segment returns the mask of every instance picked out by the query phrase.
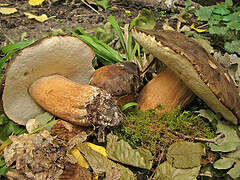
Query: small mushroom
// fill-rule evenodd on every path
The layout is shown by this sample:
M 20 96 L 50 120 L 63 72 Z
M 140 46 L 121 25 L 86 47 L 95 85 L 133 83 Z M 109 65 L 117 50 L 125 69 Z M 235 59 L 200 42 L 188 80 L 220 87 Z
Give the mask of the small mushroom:
M 82 41 L 75 37 L 67 36 L 54 36 L 45 38 L 24 49 L 10 61 L 4 75 L 4 87 L 2 97 L 4 111 L 8 118 L 21 125 L 25 125 L 28 120 L 43 112 L 41 107 L 59 117 L 72 123 L 86 126 L 91 124 L 102 125 L 114 125 L 118 123 L 121 118 L 119 109 L 109 93 L 99 88 L 87 85 L 94 70 L 92 66 L 92 61 L 95 55 L 92 49 Z
M 101 67 L 95 71 L 94 72 L 92 77 L 90 81 L 90 85 L 93 85 L 101 88 L 106 90 L 111 93 L 116 100 L 118 105 L 122 106 L 130 102 L 135 102 L 137 98 L 136 97 L 141 87 L 142 89 L 143 83 L 142 79 L 140 76 L 140 71 L 138 67 L 135 63 L 131 62 L 123 61 L 125 62 L 121 62 L 114 64 L 108 65 Z
M 198 96 L 205 101 L 207 105 L 217 113 L 221 113 L 224 118 L 234 124 L 238 124 L 240 117 L 240 99 L 238 93 L 238 91 L 229 75 L 219 63 L 202 47 L 195 41 L 177 32 L 164 30 L 156 31 L 142 30 L 138 28 L 134 28 L 132 31 L 134 39 L 153 55 L 166 64 L 176 75 L 179 78 Z
M 142 85 L 142 81 L 140 77 L 140 72 L 138 67 L 135 63 L 131 62 L 119 62 L 119 63 L 108 65 L 101 67 L 95 71 L 94 72 L 92 77 L 90 81 L 90 84 L 104 89 L 111 93 L 112 95 L 116 96 L 120 96 L 137 93 Z

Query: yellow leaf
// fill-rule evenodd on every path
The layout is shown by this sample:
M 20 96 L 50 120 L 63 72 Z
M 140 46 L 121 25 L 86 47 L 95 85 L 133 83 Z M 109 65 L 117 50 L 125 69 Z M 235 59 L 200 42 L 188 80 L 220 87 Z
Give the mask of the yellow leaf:
M 93 177 L 93 180 L 98 180 L 98 176 L 97 175 Z
M 125 10 L 126 15 L 127 14 L 131 14 L 132 12 L 128 10 Z
M 84 144 L 88 145 L 90 148 L 100 153 L 104 156 L 106 157 L 107 156 L 106 149 L 104 147 L 93 144 L 89 142 L 85 142 Z
M 88 163 L 77 148 L 75 146 L 71 151 L 71 153 L 76 160 L 79 166 L 86 168 L 89 168 L 89 164 Z
M 195 28 L 195 25 L 193 23 L 191 26 L 191 29 L 193 29 L 199 33 L 206 32 L 209 30 L 207 29 L 201 29 Z
M 9 6 L 9 4 L 5 3 L 0 3 L 0 6 Z
M 29 4 L 32 6 L 35 6 L 40 5 L 46 0 L 29 0 Z
M 43 22 L 49 19 L 46 15 L 47 14 L 42 14 L 41 16 L 37 16 L 30 13 L 25 12 L 24 14 L 27 16 L 28 16 L 29 19 L 34 19 L 40 22 Z
M 210 66 L 211 67 L 214 69 L 217 69 L 217 65 L 212 62 L 211 60 L 208 60 L 208 63 Z
M 16 8 L 12 8 L 0 7 L 0 13 L 6 15 L 12 14 L 18 11 L 17 10 Z

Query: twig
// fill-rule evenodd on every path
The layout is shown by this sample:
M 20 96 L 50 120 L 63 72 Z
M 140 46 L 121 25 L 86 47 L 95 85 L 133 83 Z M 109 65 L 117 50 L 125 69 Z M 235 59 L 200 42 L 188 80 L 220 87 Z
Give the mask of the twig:
M 85 0 L 81 0 L 83 3 L 95 12 L 100 15 L 100 13 L 92 7 L 92 6 L 85 2 Z
M 201 138 L 188 136 L 182 133 L 178 132 L 176 132 L 174 131 L 169 128 L 167 129 L 173 134 L 177 136 L 181 137 L 185 139 L 188 139 L 196 141 L 205 142 L 213 143 L 217 145 L 218 145 L 220 144 L 216 141 L 219 139 L 223 137 L 225 135 L 223 134 L 222 133 L 217 136 L 214 138 L 213 139 Z
M 94 16 L 102 16 L 102 14 L 79 14 L 81 15 L 76 15 L 76 17 L 81 17 Z

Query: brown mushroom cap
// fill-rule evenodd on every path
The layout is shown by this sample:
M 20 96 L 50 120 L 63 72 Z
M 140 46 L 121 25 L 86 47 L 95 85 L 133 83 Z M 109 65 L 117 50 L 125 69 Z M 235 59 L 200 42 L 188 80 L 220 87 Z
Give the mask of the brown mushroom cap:
M 221 113 L 225 119 L 235 124 L 238 124 L 240 117 L 240 99 L 238 93 L 238 91 L 229 75 L 219 63 L 202 47 L 195 41 L 187 37 L 180 33 L 173 31 L 167 31 L 163 30 L 159 31 L 152 31 L 142 30 L 135 28 L 132 32 L 135 40 L 152 54 L 167 65 L 171 70 L 175 72 L 178 77 L 197 95 L 207 103 L 209 107 L 217 113 Z
M 61 75 L 75 82 L 87 85 L 94 70 L 92 66 L 92 61 L 95 56 L 94 52 L 87 44 L 75 37 L 67 36 L 53 36 L 51 37 L 45 38 L 24 49 L 10 61 L 4 75 L 4 88 L 2 96 L 3 105 L 4 111 L 8 118 L 21 125 L 25 125 L 27 121 L 43 111 L 43 109 L 38 105 L 36 103 L 29 94 L 28 90 L 32 83 L 41 77 L 56 74 Z

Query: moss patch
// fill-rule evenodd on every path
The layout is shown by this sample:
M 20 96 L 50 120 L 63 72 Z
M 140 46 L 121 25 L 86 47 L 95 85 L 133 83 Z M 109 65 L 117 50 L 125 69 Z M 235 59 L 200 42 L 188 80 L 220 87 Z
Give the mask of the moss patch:
M 140 146 L 149 149 L 154 154 L 159 154 L 159 152 L 167 149 L 172 143 L 183 140 L 182 138 L 173 134 L 172 132 L 178 132 L 191 137 L 212 138 L 215 136 L 215 129 L 213 129 L 210 123 L 199 117 L 196 113 L 189 111 L 181 111 L 178 107 L 171 112 L 167 113 L 163 113 L 161 117 L 157 114 L 155 110 L 151 110 L 144 112 L 138 110 L 130 112 L 127 114 L 122 124 L 119 128 L 114 130 L 114 133 L 128 142 L 134 147 L 138 147 Z

